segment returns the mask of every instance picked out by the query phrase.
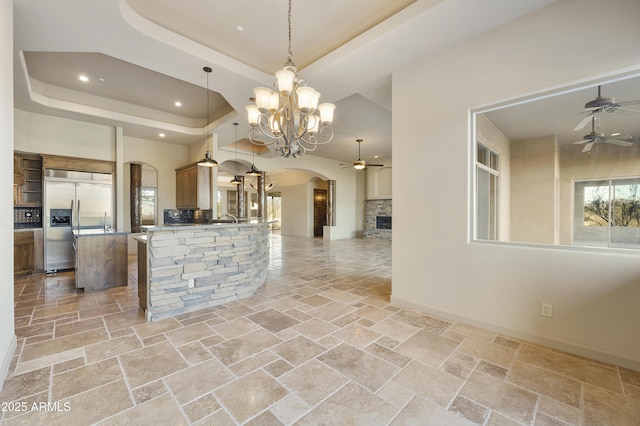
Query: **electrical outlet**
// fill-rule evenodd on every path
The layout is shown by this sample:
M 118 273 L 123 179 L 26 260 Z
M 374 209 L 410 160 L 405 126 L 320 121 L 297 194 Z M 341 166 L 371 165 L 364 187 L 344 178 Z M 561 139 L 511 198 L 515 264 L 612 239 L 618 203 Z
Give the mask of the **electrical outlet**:
M 541 303 L 541 310 L 540 315 L 544 317 L 549 317 L 550 319 L 553 315 L 553 308 L 551 304 L 547 303 Z

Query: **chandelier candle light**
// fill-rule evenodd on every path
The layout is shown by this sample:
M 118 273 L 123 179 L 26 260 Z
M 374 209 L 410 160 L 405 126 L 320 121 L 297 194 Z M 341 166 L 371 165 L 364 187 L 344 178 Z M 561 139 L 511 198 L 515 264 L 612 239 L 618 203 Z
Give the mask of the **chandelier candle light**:
M 276 81 L 273 86 L 274 90 L 264 87 L 254 88 L 255 103 L 246 107 L 248 115 L 248 121 L 251 127 L 248 134 L 249 141 L 257 145 L 275 145 L 275 152 L 284 157 L 300 157 L 307 151 L 314 151 L 318 145 L 329 143 L 333 138 L 333 131 L 331 127 L 335 105 L 328 103 L 317 105 L 321 94 L 311 87 L 306 85 L 306 80 L 297 77 L 297 69 L 292 60 L 291 39 L 291 0 L 288 1 L 288 56 L 283 68 L 275 73 Z M 266 142 L 257 139 L 262 136 L 270 140 Z

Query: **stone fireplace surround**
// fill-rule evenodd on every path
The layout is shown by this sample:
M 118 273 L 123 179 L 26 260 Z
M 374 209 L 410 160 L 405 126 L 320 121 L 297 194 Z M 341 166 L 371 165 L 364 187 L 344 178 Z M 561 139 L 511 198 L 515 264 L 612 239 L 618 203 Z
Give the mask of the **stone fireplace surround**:
M 377 227 L 378 217 L 392 217 L 392 199 L 374 199 L 374 200 L 365 200 L 365 227 L 362 236 L 364 238 L 391 239 L 392 231 L 391 229 L 378 229 Z

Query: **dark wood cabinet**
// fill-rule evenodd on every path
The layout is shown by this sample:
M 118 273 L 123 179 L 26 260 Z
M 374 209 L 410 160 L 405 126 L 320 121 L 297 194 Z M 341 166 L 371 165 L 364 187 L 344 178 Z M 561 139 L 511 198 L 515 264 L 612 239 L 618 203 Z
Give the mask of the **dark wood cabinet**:
M 137 238 L 138 244 L 138 290 L 139 306 L 146 311 L 148 307 L 148 293 L 147 270 L 148 267 L 147 262 L 147 249 L 146 235 Z
M 176 209 L 211 209 L 210 198 L 210 183 L 211 169 L 207 167 L 198 166 L 196 162 L 186 166 L 176 169 Z
M 14 205 L 18 207 L 42 207 L 42 160 L 40 156 L 35 154 L 28 154 L 16 153 L 14 156 Z
M 76 269 L 75 274 L 76 288 L 83 288 L 87 291 L 99 290 L 119 286 L 128 286 L 128 237 L 126 233 L 107 233 L 101 234 L 97 233 L 85 235 L 76 236 L 75 240 L 76 258 Z
M 34 235 L 33 231 L 18 231 L 14 233 L 14 274 L 29 274 L 33 272 L 34 268 Z

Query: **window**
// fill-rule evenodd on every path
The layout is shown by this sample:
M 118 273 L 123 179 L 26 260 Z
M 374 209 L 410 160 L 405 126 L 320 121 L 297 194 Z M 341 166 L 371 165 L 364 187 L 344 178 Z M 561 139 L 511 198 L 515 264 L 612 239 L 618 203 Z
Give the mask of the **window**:
M 586 246 L 640 249 L 640 178 L 625 178 L 580 182 L 575 183 L 574 245 Z
M 141 187 L 141 225 L 154 225 L 156 216 L 156 193 L 157 189 L 150 187 Z
M 477 147 L 476 176 L 476 238 L 484 240 L 497 240 L 498 230 L 498 194 L 499 166 L 499 155 L 484 145 L 478 142 Z
M 473 207 L 470 226 L 474 240 L 543 245 L 593 247 L 600 249 L 627 249 L 640 250 L 640 139 L 640 105 L 630 101 L 639 98 L 633 90 L 640 90 L 640 74 L 629 74 L 603 81 L 594 81 L 585 87 L 573 86 L 528 96 L 508 103 L 487 106 L 472 113 L 473 135 L 469 148 L 471 186 L 469 192 Z M 588 109 L 600 92 L 625 104 L 624 109 L 612 104 L 606 109 Z

